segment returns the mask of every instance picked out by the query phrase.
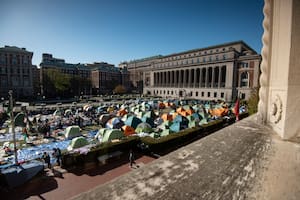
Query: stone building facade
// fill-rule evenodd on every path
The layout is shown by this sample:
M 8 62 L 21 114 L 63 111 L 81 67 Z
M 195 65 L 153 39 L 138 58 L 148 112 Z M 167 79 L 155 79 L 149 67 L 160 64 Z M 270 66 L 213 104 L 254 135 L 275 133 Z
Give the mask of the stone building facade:
M 136 87 L 139 82 L 143 87 L 143 94 L 154 95 L 165 97 L 185 97 L 205 100 L 222 99 L 226 101 L 234 100 L 239 94 L 242 99 L 248 99 L 253 88 L 258 87 L 259 72 L 259 68 L 261 60 L 261 56 L 257 53 L 243 41 L 237 41 L 229 43 L 172 54 L 164 56 L 158 56 L 122 63 L 123 66 L 126 63 L 130 74 L 130 79 Z
M 96 95 L 99 94 L 111 94 L 115 87 L 119 85 L 123 85 L 126 89 L 129 87 L 129 73 L 126 68 L 124 68 L 120 69 L 115 67 L 114 65 L 103 62 L 94 62 L 96 63 L 86 65 L 91 71 L 92 89 L 92 93 Z
M 33 52 L 29 52 L 24 48 L 20 48 L 13 46 L 6 46 L 0 49 L 0 96 L 6 98 L 8 95 L 8 91 L 13 89 L 13 95 L 18 98 L 27 97 L 33 97 L 33 76 L 32 69 L 33 71 L 32 60 Z
M 83 95 L 111 94 L 114 88 L 118 85 L 122 85 L 126 88 L 130 87 L 129 86 L 129 73 L 126 68 L 122 69 L 117 68 L 113 65 L 105 62 L 95 62 L 91 64 L 74 64 L 66 63 L 64 59 L 55 58 L 50 54 L 44 53 L 41 64 L 40 63 L 41 71 L 42 93 L 43 96 L 49 96 L 51 92 L 53 92 L 49 84 L 46 80 L 46 76 L 49 76 L 49 72 L 54 69 L 59 70 L 60 73 L 67 74 L 71 77 L 76 77 L 81 82 L 75 86 L 80 88 L 71 88 L 74 95 L 82 96 Z

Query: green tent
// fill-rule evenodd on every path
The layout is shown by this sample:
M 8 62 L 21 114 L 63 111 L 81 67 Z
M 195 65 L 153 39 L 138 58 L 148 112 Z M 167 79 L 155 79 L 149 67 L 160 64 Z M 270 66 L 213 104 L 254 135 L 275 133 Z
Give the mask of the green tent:
M 77 137 L 82 135 L 80 131 L 80 130 L 79 126 L 70 126 L 66 128 L 65 131 L 65 138 L 70 139 Z
M 103 137 L 106 131 L 111 129 L 105 128 L 101 128 L 101 130 L 100 128 L 95 136 L 95 138 L 98 138 L 99 136 Z
M 15 117 L 14 124 L 15 122 L 15 126 L 19 126 L 24 127 L 27 125 L 24 123 L 25 115 L 24 113 L 18 113 Z
M 102 142 L 106 142 L 116 139 L 122 139 L 120 138 L 124 137 L 124 134 L 121 130 L 117 129 L 111 129 L 106 131 L 105 131 L 104 135 L 102 139 Z
M 83 137 L 82 136 L 80 137 L 73 138 L 70 144 L 70 147 L 73 149 L 79 148 L 85 146 L 89 144 L 87 140 Z
M 169 129 L 169 128 L 172 124 L 172 122 L 168 120 L 164 121 L 160 126 L 159 124 L 158 128 L 163 130 L 168 129 Z
M 173 133 L 173 131 L 169 129 L 164 129 L 166 130 L 163 130 L 160 134 L 161 137 L 166 136 Z
M 188 127 L 191 128 L 195 127 L 199 124 L 194 120 L 193 120 L 189 122 Z
M 151 133 L 153 130 L 150 124 L 146 123 L 147 122 L 143 122 L 139 124 L 138 125 L 135 130 L 137 133 L 141 133 L 142 132 L 147 133 Z
M 54 111 L 53 116 L 61 116 L 62 115 L 62 111 L 59 109 L 58 109 Z
M 150 137 L 155 138 L 159 138 L 160 136 L 160 134 L 158 133 L 153 132 L 149 134 Z

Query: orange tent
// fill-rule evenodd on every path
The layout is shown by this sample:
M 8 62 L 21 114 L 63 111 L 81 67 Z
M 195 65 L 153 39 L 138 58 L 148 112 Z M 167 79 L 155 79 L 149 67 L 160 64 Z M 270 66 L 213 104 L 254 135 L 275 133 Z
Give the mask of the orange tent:
M 177 114 L 178 113 L 182 113 L 181 112 L 185 111 L 184 108 L 180 107 L 176 109 Z
M 169 113 L 165 113 L 161 115 L 161 118 L 165 121 L 172 121 L 173 119 L 172 115 L 168 114 Z
M 117 112 L 117 116 L 121 116 L 122 118 L 125 114 L 129 114 L 128 113 L 125 109 L 122 109 Z
M 165 104 L 162 102 L 161 102 L 158 104 L 159 108 L 160 109 L 164 109 L 165 108 Z
M 135 129 L 132 127 L 127 125 L 123 125 L 125 126 L 122 126 L 122 130 L 123 130 L 125 136 L 129 136 L 130 135 L 135 134 Z
M 173 119 L 175 119 L 178 114 L 179 113 L 173 113 L 172 116 Z
M 220 116 L 218 117 L 224 116 L 228 114 L 228 108 L 226 108 L 220 107 L 222 108 L 217 108 L 209 110 L 209 113 L 213 116 Z
M 189 115 L 191 115 L 195 112 L 191 109 L 187 110 L 186 109 L 186 113 Z

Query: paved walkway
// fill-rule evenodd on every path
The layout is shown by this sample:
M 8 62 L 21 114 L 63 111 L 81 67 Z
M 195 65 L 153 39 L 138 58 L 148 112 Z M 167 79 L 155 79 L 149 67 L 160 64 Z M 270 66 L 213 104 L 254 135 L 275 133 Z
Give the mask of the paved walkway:
M 71 171 L 67 171 L 55 166 L 53 172 L 47 169 L 45 172 L 45 174 L 34 179 L 22 186 L 12 190 L 8 191 L 0 190 L 1 199 L 7 199 L 11 200 L 16 199 L 48 199 L 46 200 L 54 199 L 52 200 L 68 199 L 83 192 L 85 192 L 97 186 L 112 180 L 119 176 L 127 173 L 137 168 L 130 168 L 128 161 L 128 155 L 124 154 L 120 160 L 109 163 L 106 165 L 95 168 L 85 170 L 78 168 Z M 136 162 L 140 169 L 146 164 L 154 160 L 154 158 L 140 155 L 136 154 Z

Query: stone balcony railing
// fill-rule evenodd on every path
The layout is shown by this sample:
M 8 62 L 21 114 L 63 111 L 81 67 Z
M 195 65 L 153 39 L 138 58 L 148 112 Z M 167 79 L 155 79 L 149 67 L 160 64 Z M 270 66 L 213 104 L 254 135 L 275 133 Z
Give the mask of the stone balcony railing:
M 164 200 L 185 199 L 286 199 L 300 199 L 300 189 L 299 185 L 300 175 L 300 146 L 297 142 L 292 145 L 278 139 L 276 135 L 266 126 L 256 123 L 256 116 L 252 116 L 214 133 L 191 144 L 181 148 L 148 164 L 118 178 L 106 184 L 97 187 L 87 192 L 74 197 L 74 199 L 160 199 Z M 275 184 L 276 187 L 271 187 Z

